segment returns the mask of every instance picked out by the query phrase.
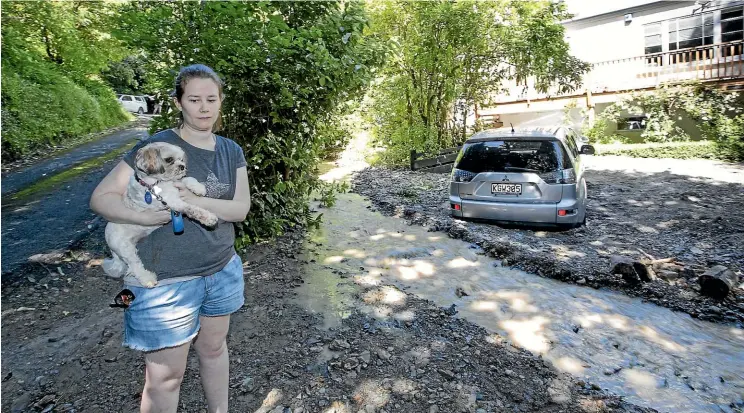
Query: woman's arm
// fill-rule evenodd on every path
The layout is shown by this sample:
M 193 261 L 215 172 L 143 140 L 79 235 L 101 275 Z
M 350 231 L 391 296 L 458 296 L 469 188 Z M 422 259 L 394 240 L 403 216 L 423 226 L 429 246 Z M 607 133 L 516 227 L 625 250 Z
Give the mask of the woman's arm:
M 90 208 L 97 214 L 101 216 L 110 222 L 151 226 L 167 224 L 171 219 L 170 212 L 166 210 L 162 211 L 150 211 L 138 212 L 125 207 L 123 203 L 123 197 L 126 191 L 130 178 L 133 173 L 133 169 L 122 160 L 98 185 L 91 196 L 90 203 Z
M 181 183 L 175 183 L 175 186 L 179 188 L 181 198 L 186 202 L 203 208 L 213 213 L 223 220 L 229 222 L 241 222 L 245 220 L 251 206 L 251 202 L 247 171 L 247 167 L 241 167 L 236 170 L 236 187 L 234 196 L 232 200 L 218 199 L 213 198 L 196 196 Z

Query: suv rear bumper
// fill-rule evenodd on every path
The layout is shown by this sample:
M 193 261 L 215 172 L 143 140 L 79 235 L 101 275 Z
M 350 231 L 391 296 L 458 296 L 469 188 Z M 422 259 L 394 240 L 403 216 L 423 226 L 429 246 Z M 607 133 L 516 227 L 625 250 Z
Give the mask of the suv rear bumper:
M 450 195 L 450 211 L 452 216 L 464 218 L 511 222 L 568 225 L 578 223 L 581 205 L 577 199 L 566 200 L 556 203 L 516 203 L 483 201 L 463 200 L 459 197 Z M 558 215 L 559 210 L 573 211 L 563 216 Z M 459 204 L 459 210 L 454 207 Z

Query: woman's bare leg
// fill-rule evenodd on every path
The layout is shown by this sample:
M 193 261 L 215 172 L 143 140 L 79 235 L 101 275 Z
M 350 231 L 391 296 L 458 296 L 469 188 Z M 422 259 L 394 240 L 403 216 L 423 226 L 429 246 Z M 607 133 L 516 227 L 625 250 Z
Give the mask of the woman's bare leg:
M 141 413 L 176 413 L 178 405 L 181 382 L 184 376 L 190 343 L 179 346 L 146 353 L 145 357 L 146 371 L 145 383 L 140 409 Z
M 226 413 L 228 406 L 229 372 L 229 358 L 226 343 L 226 338 L 229 327 L 230 315 L 213 317 L 200 316 L 201 329 L 194 343 L 194 347 L 199 357 L 201 382 L 207 399 L 209 413 Z

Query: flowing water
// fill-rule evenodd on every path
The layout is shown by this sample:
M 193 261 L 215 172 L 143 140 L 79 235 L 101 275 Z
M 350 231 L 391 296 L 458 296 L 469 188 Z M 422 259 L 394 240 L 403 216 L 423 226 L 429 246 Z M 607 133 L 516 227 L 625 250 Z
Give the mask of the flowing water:
M 389 289 L 378 305 L 369 305 L 352 297 L 361 285 L 391 284 L 445 308 L 456 303 L 458 315 L 552 362 L 556 368 L 600 386 L 636 404 L 667 412 L 744 412 L 744 330 L 694 319 L 689 316 L 614 292 L 567 284 L 501 266 L 497 260 L 482 255 L 480 250 L 469 244 L 418 226 L 409 226 L 401 219 L 386 217 L 369 209 L 369 203 L 356 194 L 341 194 L 335 207 L 318 210 L 324 215 L 321 227 L 310 234 L 307 244 L 308 260 L 306 282 L 300 290 L 300 301 L 312 310 L 323 314 L 326 327 L 338 325 L 354 308 L 381 318 L 410 319 L 416 315 L 396 312 L 396 305 L 407 296 Z M 364 158 L 368 137 L 363 131 L 355 137 L 335 168 L 329 165 L 322 166 L 323 180 L 341 180 L 365 166 Z M 455 291 L 459 286 L 469 295 L 458 298 Z
M 310 309 L 324 314 L 327 327 L 335 325 L 360 303 L 351 296 L 359 284 L 391 284 L 444 307 L 456 304 L 461 316 L 550 361 L 559 369 L 596 384 L 637 404 L 668 412 L 705 411 L 736 411 L 744 407 L 744 330 L 706 322 L 621 294 L 563 283 L 501 266 L 497 260 L 484 256 L 475 246 L 417 226 L 408 226 L 403 220 L 384 216 L 367 208 L 369 203 L 356 194 L 341 194 L 335 207 L 324 209 L 322 227 L 311 234 L 307 247 L 314 260 L 307 267 L 308 276 L 300 298 Z M 395 314 L 395 305 L 363 309 L 383 317 L 411 318 L 412 314 Z M 460 286 L 468 295 L 459 299 L 454 292 Z M 403 294 L 393 295 L 392 300 L 406 299 Z

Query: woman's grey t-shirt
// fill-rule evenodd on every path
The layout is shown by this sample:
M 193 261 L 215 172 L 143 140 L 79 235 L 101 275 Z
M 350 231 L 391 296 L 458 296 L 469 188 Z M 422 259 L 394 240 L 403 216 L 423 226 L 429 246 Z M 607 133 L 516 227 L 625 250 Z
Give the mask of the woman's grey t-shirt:
M 179 235 L 174 234 L 170 224 L 157 229 L 138 243 L 137 250 L 145 268 L 156 273 L 159 280 L 175 278 L 211 275 L 220 271 L 236 253 L 234 248 L 235 234 L 234 224 L 220 219 L 216 228 L 209 229 L 184 216 L 184 232 Z M 216 145 L 214 151 L 198 148 L 181 139 L 173 130 L 169 129 L 160 132 L 136 145 L 123 159 L 128 165 L 134 169 L 136 151 L 151 142 L 164 142 L 180 146 L 185 152 L 188 171 L 187 176 L 193 177 L 206 186 L 207 192 L 205 196 L 220 199 L 233 199 L 236 186 L 236 169 L 246 166 L 246 161 L 241 147 L 235 141 L 216 135 Z

